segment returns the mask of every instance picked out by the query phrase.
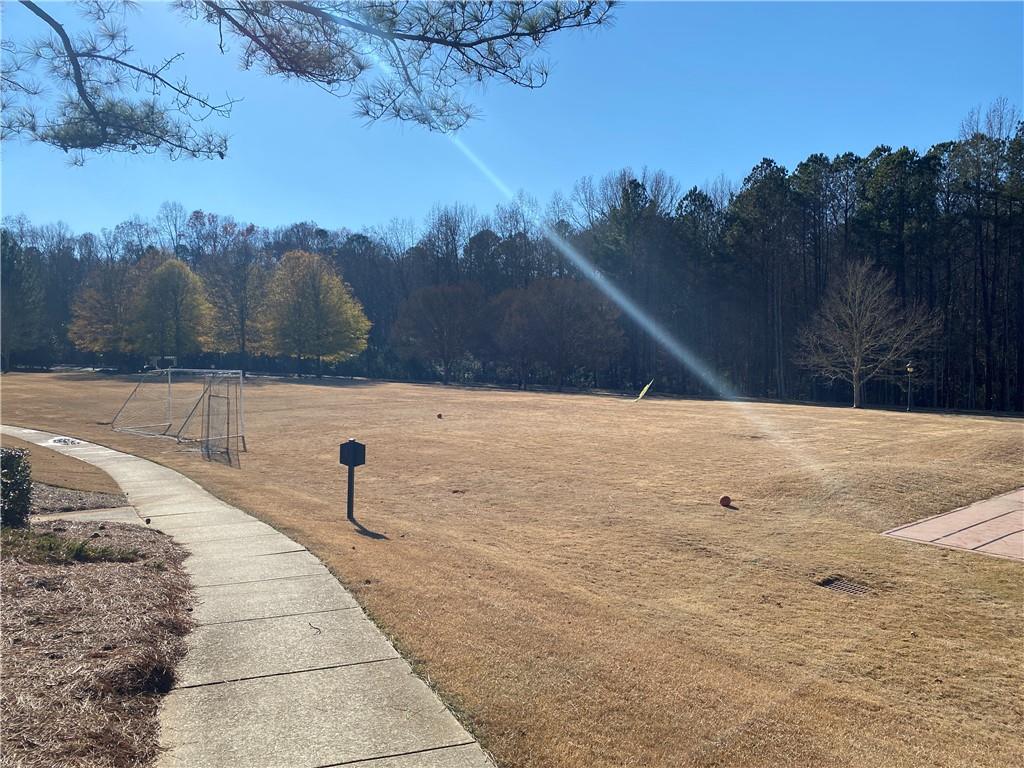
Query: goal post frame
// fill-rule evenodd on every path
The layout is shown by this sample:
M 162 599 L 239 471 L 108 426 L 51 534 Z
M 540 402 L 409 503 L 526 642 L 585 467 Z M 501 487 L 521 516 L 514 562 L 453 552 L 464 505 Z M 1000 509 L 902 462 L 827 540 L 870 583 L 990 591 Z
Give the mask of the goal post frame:
M 236 440 L 240 451 L 247 451 L 244 427 L 244 372 L 240 369 L 208 369 L 171 367 L 144 372 L 111 421 L 111 428 L 120 431 L 174 438 L 179 443 L 204 443 L 204 448 L 213 439 L 228 441 Z M 147 424 L 133 424 L 129 426 L 118 426 L 118 419 L 133 400 L 147 381 L 162 389 L 166 381 L 165 407 L 166 421 Z M 214 382 L 230 381 L 232 387 L 236 386 L 237 398 L 230 395 L 215 395 L 229 400 L 228 410 L 234 412 L 234 420 L 228 413 L 225 434 L 211 437 L 209 406 Z M 186 399 L 194 401 L 179 423 L 174 422 L 174 402 L 182 403 L 180 396 L 176 402 L 174 391 L 174 375 L 192 378 L 194 382 L 203 384 L 198 394 Z M 201 438 L 192 437 L 183 433 L 199 410 Z

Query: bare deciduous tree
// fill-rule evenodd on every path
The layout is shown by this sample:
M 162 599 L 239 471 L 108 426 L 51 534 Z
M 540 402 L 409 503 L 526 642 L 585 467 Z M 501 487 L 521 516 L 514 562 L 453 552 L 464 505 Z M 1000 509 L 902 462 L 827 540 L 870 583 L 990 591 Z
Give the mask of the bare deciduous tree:
M 253 349 L 259 347 L 266 330 L 261 319 L 266 303 L 266 289 L 270 274 L 269 256 L 254 242 L 256 231 L 253 224 L 235 229 L 221 250 L 205 260 L 202 275 L 214 308 L 213 319 L 214 340 L 225 349 L 240 354 L 242 371 L 248 370 L 250 355 Z
M 894 278 L 867 259 L 850 262 L 833 281 L 819 310 L 799 335 L 796 362 L 828 379 L 848 382 L 853 387 L 853 407 L 860 407 L 863 386 L 872 379 L 893 373 L 915 352 L 925 345 L 938 328 L 937 317 L 919 305 L 902 306 L 894 294 Z
M 155 222 L 163 246 L 170 254 L 177 255 L 182 244 L 189 221 L 189 216 L 184 207 L 179 202 L 165 202 L 160 205 Z
M 429 365 L 436 365 L 441 369 L 443 383 L 449 383 L 457 361 L 473 348 L 480 337 L 484 298 L 481 289 L 474 284 L 428 286 L 413 292 L 400 308 L 392 333 L 393 342 L 401 354 Z

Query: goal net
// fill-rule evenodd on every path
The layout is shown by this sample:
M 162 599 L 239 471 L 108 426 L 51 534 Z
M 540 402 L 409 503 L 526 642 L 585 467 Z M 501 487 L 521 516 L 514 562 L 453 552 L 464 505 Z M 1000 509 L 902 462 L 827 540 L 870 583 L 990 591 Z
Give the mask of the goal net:
M 242 371 L 169 368 L 144 373 L 113 419 L 113 430 L 138 434 L 171 437 L 180 442 L 198 444 L 204 455 L 231 454 L 245 450 L 243 380 Z

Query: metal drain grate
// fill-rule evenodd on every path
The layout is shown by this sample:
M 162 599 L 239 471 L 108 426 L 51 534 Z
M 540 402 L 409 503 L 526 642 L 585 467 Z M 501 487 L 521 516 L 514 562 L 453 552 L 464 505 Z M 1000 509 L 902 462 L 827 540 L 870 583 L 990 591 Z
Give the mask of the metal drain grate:
M 866 585 L 848 580 L 839 576 L 829 576 L 814 582 L 820 586 L 835 591 L 858 596 L 872 593 L 871 589 Z

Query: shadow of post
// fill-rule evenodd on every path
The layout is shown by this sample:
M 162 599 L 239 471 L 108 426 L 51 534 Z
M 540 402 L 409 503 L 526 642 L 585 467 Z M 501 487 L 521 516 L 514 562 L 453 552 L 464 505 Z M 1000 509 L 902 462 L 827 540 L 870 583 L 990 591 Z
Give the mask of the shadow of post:
M 351 520 L 351 521 L 358 534 L 374 540 L 389 540 L 389 537 L 385 534 L 377 532 L 367 528 L 363 525 L 354 517 Z

